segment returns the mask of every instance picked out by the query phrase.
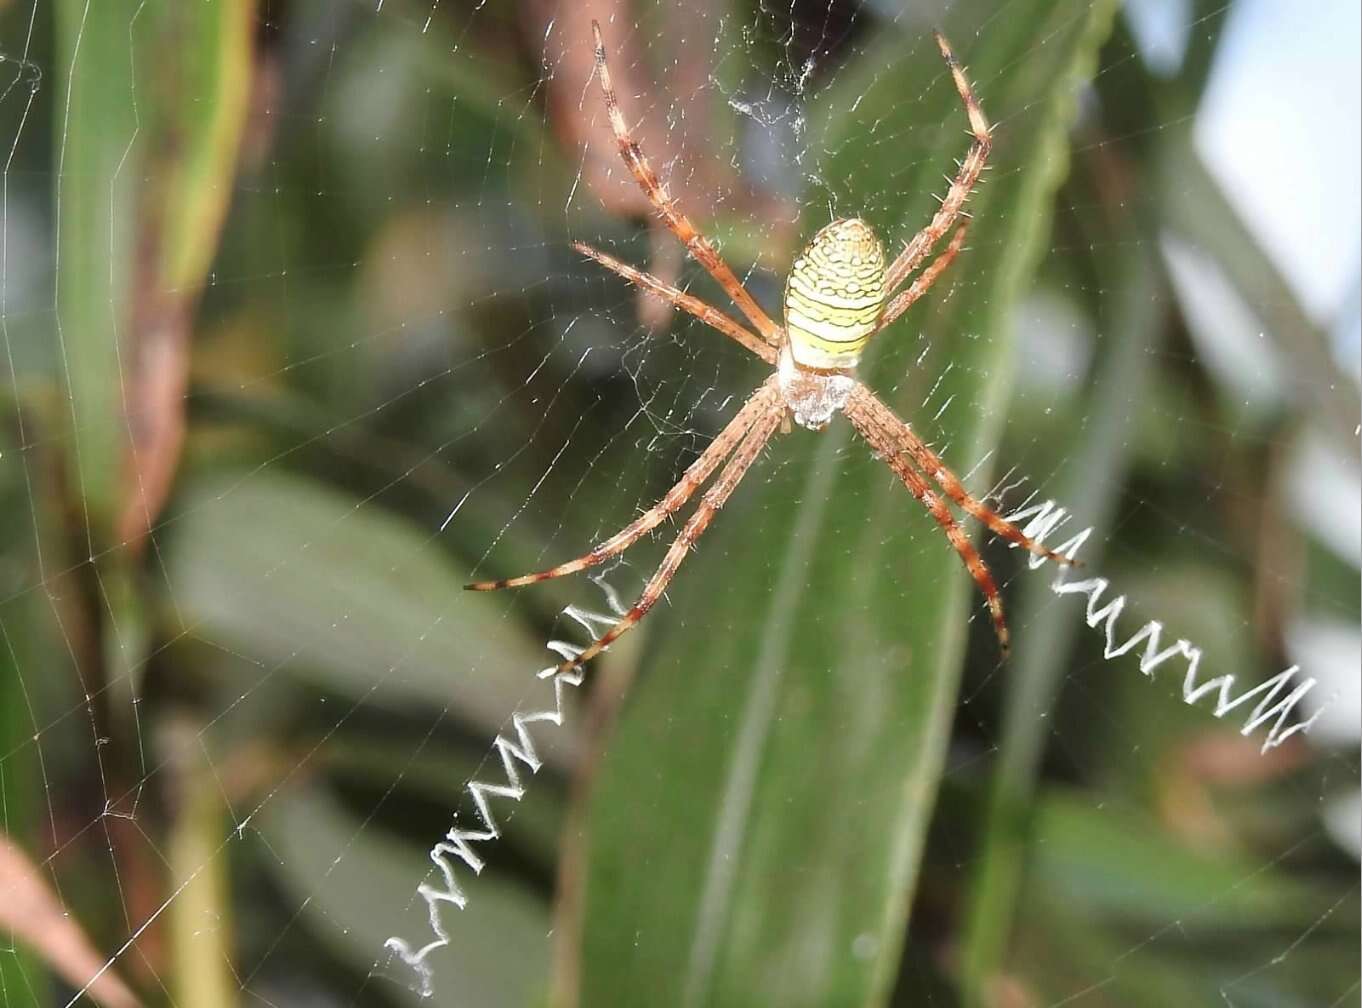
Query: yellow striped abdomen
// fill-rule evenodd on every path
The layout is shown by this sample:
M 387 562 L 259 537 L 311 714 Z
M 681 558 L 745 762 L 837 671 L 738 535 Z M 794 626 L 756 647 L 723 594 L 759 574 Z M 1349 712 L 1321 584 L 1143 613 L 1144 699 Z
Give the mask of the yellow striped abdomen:
M 883 251 L 877 236 L 867 223 L 857 218 L 835 221 L 820 230 L 794 262 L 787 282 L 785 298 L 785 321 L 793 361 L 804 367 L 824 369 L 853 368 L 879 320 L 884 303 L 885 265 Z

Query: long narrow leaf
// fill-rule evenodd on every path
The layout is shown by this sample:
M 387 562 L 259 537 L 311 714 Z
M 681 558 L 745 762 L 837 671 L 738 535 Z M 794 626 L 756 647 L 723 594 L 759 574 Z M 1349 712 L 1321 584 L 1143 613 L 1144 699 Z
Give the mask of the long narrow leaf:
M 840 421 L 816 436 L 803 431 L 778 440 L 677 581 L 673 606 L 653 618 L 667 625 L 605 760 L 592 802 L 581 975 L 581 1004 L 623 1003 L 645 991 L 652 1005 L 882 1004 L 892 981 L 952 718 L 966 625 L 975 604 L 958 560 L 934 525 Z M 995 439 L 1010 376 L 1007 315 L 1044 242 L 1050 197 L 1065 168 L 1064 131 L 1109 21 L 1110 4 L 1024 3 L 973 39 L 962 8 L 952 33 L 997 129 L 995 172 L 976 200 L 972 248 L 956 266 L 958 280 L 886 335 L 862 374 L 910 419 L 935 385 L 934 402 L 951 402 L 949 458 L 964 470 L 977 463 Z M 929 217 L 940 177 L 965 150 L 964 115 L 930 39 L 887 31 L 826 94 L 817 173 L 848 211 L 863 212 L 900 239 Z M 916 327 L 947 374 L 909 373 L 923 349 L 911 337 Z M 898 140 L 919 130 L 933 139 L 927 154 Z

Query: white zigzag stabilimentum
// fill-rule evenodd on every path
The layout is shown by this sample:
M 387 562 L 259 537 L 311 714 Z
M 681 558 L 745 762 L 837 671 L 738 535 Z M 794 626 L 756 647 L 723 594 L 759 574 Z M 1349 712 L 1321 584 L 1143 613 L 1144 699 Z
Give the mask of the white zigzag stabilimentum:
M 553 681 L 553 708 L 511 715 L 512 737 L 500 733 L 492 742 L 502 767 L 502 781 L 472 780 L 467 786 L 479 823 L 467 829 L 455 824 L 428 852 L 440 882 L 422 882 L 416 892 L 428 905 L 429 940 L 418 947 L 397 936 L 384 942 L 393 955 L 416 972 L 416 989 L 423 997 L 432 995 L 432 970 L 426 958 L 451 942 L 440 915 L 445 904 L 463 910 L 468 899 L 456 876 L 457 861 L 476 876 L 486 864 L 474 846 L 500 838 L 501 832 L 490 806 L 494 798 L 518 803 L 525 795 L 521 764 L 534 774 L 542 766 L 529 726 L 541 722 L 563 726 L 565 688 L 580 686 L 583 678 L 580 668 L 560 673 L 556 664 L 538 672 L 539 677 Z M 1299 666 L 1292 666 L 1235 696 L 1235 675 L 1224 674 L 1202 682 L 1198 680 L 1202 651 L 1181 637 L 1163 647 L 1163 623 L 1150 619 L 1123 641 L 1118 640 L 1117 622 L 1128 602 L 1123 594 L 1103 602 L 1111 583 L 1100 576 L 1069 582 L 1070 567 L 1061 566 L 1050 588 L 1058 596 L 1078 594 L 1087 596 L 1085 618 L 1089 628 L 1101 627 L 1105 638 L 1104 655 L 1108 661 L 1138 650 L 1140 671 L 1150 678 L 1168 660 L 1180 657 L 1186 664 L 1181 693 L 1188 704 L 1195 704 L 1210 693 L 1216 697 L 1211 713 L 1218 718 L 1258 699 L 1239 731 L 1246 736 L 1267 725 L 1261 752 L 1266 753 L 1294 734 L 1306 732 L 1323 711 L 1322 705 L 1308 718 L 1288 723 L 1297 705 L 1318 683 L 1312 676 L 1298 680 Z M 1024 506 L 1004 517 L 1037 543 L 1044 543 L 1072 517 L 1052 500 Z M 564 613 L 584 627 L 592 639 L 618 618 L 568 606 Z M 1074 560 L 1093 532 L 1089 527 L 1050 549 Z M 550 641 L 547 647 L 565 660 L 578 656 L 583 649 L 563 641 Z M 1032 554 L 1027 559 L 1032 570 L 1043 566 L 1049 558 Z
M 471 780 L 465 788 L 474 805 L 478 824 L 466 829 L 456 822 L 428 853 L 440 880 L 438 884 L 423 881 L 416 890 L 427 905 L 430 939 L 418 947 L 398 936 L 388 938 L 384 946 L 416 973 L 415 990 L 423 997 L 432 996 L 432 968 L 426 960 L 431 953 L 450 944 L 450 937 L 441 919 L 441 909 L 447 904 L 461 910 L 467 905 L 467 896 L 456 878 L 456 860 L 477 876 L 486 864 L 473 846 L 500 838 L 501 832 L 490 805 L 493 798 L 519 802 L 525 793 L 520 763 L 534 774 L 542 766 L 529 726 L 544 721 L 560 728 L 564 722 L 564 689 L 581 685 L 584 676 L 580 668 L 560 672 L 556 664 L 538 672 L 539 678 L 553 681 L 553 709 L 514 713 L 511 718 L 514 740 L 500 733 L 492 744 L 500 759 L 504 779 L 494 782 Z M 618 617 L 601 615 L 571 605 L 563 613 L 583 626 L 594 640 L 600 627 L 612 625 Z M 558 640 L 548 642 L 548 648 L 565 661 L 576 657 L 584 648 Z
M 1163 626 L 1159 621 L 1149 620 L 1124 641 L 1118 642 L 1117 621 L 1126 606 L 1127 598 L 1122 594 L 1102 602 L 1111 584 L 1106 578 L 1095 577 L 1069 582 L 1070 567 L 1060 566 L 1050 589 L 1057 595 L 1081 594 L 1087 597 L 1085 619 L 1090 628 L 1101 626 L 1105 639 L 1104 655 L 1109 661 L 1144 646 L 1139 654 L 1139 671 L 1152 678 L 1156 669 L 1171 658 L 1181 657 L 1186 664 L 1181 693 L 1186 704 L 1195 704 L 1208 694 L 1217 695 L 1212 713 L 1217 719 L 1257 698 L 1257 702 L 1239 731 L 1246 737 L 1266 724 L 1268 728 L 1261 750 L 1264 754 L 1296 733 L 1307 731 L 1323 710 L 1322 704 L 1310 717 L 1287 724 L 1299 702 L 1318 684 L 1314 677 L 1298 678 L 1299 667 L 1293 665 L 1238 695 L 1234 695 L 1235 676 L 1227 673 L 1200 683 L 1198 678 L 1203 651 L 1184 638 L 1162 647 Z M 1027 536 L 1042 543 L 1071 518 L 1068 512 L 1050 500 L 1039 504 L 1027 505 L 1005 516 L 1006 520 L 1020 527 Z M 1093 532 L 1088 527 L 1051 550 L 1073 560 Z M 1032 554 L 1028 559 L 1031 569 L 1039 569 L 1049 558 Z

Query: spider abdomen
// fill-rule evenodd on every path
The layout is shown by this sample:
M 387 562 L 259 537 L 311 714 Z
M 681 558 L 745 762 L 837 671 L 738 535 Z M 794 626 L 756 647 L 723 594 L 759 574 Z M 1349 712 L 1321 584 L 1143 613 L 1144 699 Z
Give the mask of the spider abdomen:
M 885 261 L 880 241 L 868 224 L 856 218 L 835 221 L 821 229 L 794 262 L 787 281 L 784 308 L 790 351 L 795 362 L 804 367 L 823 369 L 847 369 L 855 366 L 867 341 L 877 327 L 885 299 Z

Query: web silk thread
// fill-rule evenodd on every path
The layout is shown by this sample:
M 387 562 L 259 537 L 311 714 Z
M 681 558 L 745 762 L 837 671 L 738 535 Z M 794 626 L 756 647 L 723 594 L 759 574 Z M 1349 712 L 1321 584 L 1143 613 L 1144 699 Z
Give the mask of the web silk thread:
M 1116 623 L 1127 603 L 1124 594 L 1102 603 L 1110 584 L 1107 578 L 1094 577 L 1072 582 L 1068 580 L 1072 567 L 1061 566 L 1050 588 L 1058 596 L 1081 594 L 1087 597 L 1085 620 L 1090 629 L 1101 627 L 1105 637 L 1104 658 L 1110 661 L 1144 645 L 1139 660 L 1140 672 L 1152 679 L 1157 668 L 1168 660 L 1180 657 L 1186 664 L 1181 693 L 1186 704 L 1193 705 L 1210 693 L 1217 697 L 1211 713 L 1218 719 L 1255 699 L 1259 698 L 1239 732 L 1247 737 L 1264 725 L 1269 725 L 1260 752 L 1265 754 L 1298 732 L 1304 734 L 1324 711 L 1324 704 L 1306 719 L 1286 725 L 1298 703 L 1318 684 L 1314 677 L 1306 677 L 1291 688 L 1301 669 L 1295 664 L 1238 695 L 1234 695 L 1235 676 L 1227 673 L 1199 683 L 1202 650 L 1184 638 L 1163 647 L 1163 623 L 1152 619 L 1119 644 Z M 1005 520 L 1020 527 L 1027 536 L 1042 544 L 1070 519 L 1068 511 L 1051 500 L 1038 504 L 1026 505 L 1005 516 Z M 1048 548 L 1072 561 L 1093 532 L 1089 527 L 1057 546 Z M 1047 556 L 1028 556 L 1029 569 L 1036 570 L 1048 562 Z
M 566 689 L 581 686 L 584 672 L 579 668 L 560 673 L 556 664 L 537 673 L 540 678 L 553 680 L 553 709 L 512 714 L 513 739 L 500 733 L 492 743 L 504 771 L 499 782 L 473 780 L 465 788 L 474 805 L 478 824 L 466 829 L 456 824 L 428 852 L 442 883 L 422 882 L 416 892 L 427 904 L 431 940 L 418 948 L 394 935 L 384 946 L 416 973 L 415 989 L 423 998 L 433 994 L 433 971 L 426 958 L 452 941 L 440 917 L 445 904 L 463 910 L 468 899 L 456 876 L 456 861 L 478 876 L 486 863 L 473 846 L 499 839 L 502 832 L 491 810 L 492 798 L 519 802 L 527 792 L 520 764 L 534 774 L 542 767 L 529 726 L 546 721 L 560 728 L 564 722 L 563 698 Z M 1186 703 L 1195 704 L 1208 694 L 1217 696 L 1211 713 L 1218 719 L 1258 698 L 1239 734 L 1247 736 L 1268 724 L 1261 752 L 1265 754 L 1295 734 L 1307 731 L 1324 710 L 1322 705 L 1309 718 L 1286 724 L 1298 704 L 1318 683 L 1310 676 L 1291 687 L 1300 667 L 1292 666 L 1235 697 L 1235 676 L 1227 673 L 1200 683 L 1201 649 L 1184 638 L 1162 647 L 1163 624 L 1151 619 L 1119 644 L 1116 624 L 1128 601 L 1124 594 L 1102 603 L 1111 583 L 1101 576 L 1070 582 L 1067 577 L 1073 568 L 1061 566 L 1050 588 L 1058 596 L 1079 594 L 1087 596 L 1085 618 L 1089 628 L 1101 627 L 1105 637 L 1104 657 L 1111 661 L 1143 646 L 1139 659 L 1140 672 L 1152 679 L 1157 667 L 1178 656 L 1186 663 L 1181 695 Z M 1024 506 L 1004 517 L 1041 545 L 1072 517 L 1053 501 Z M 592 639 L 617 619 L 570 605 L 563 613 L 581 625 Z M 1073 561 L 1093 532 L 1088 527 L 1052 549 Z M 564 660 L 574 658 L 585 649 L 556 639 L 546 646 Z M 1027 563 L 1033 571 L 1049 562 L 1047 556 L 1030 554 Z
M 441 909 L 447 904 L 461 910 L 467 905 L 467 896 L 456 878 L 456 861 L 478 876 L 486 863 L 473 846 L 499 839 L 502 832 L 491 810 L 492 798 L 519 802 L 527 792 L 519 763 L 535 774 L 542 767 L 529 726 L 545 721 L 559 728 L 564 724 L 564 690 L 580 686 L 584 677 L 580 667 L 560 673 L 556 664 L 538 672 L 538 678 L 553 680 L 553 709 L 514 713 L 511 719 L 514 739 L 498 733 L 492 745 L 499 757 L 503 774 L 501 781 L 472 780 L 465 789 L 473 802 L 478 823 L 465 829 L 456 822 L 428 853 L 441 879 L 440 884 L 420 883 L 416 892 L 427 904 L 431 940 L 418 948 L 400 937 L 390 937 L 383 945 L 416 973 L 415 991 L 424 998 L 433 995 L 433 971 L 426 959 L 434 952 L 449 945 L 451 939 L 441 919 Z M 619 617 L 606 616 L 571 605 L 563 613 L 585 628 L 591 640 Z M 546 646 L 565 661 L 577 657 L 585 648 L 554 639 Z

